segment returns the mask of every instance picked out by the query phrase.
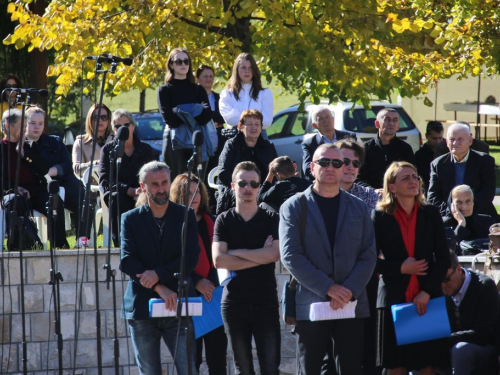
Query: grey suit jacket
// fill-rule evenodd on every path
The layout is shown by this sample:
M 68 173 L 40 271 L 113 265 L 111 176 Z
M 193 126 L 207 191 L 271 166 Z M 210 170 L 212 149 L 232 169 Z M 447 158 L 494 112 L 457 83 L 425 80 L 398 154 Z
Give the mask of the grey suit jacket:
M 311 303 L 328 301 L 327 292 L 334 283 L 338 283 L 351 290 L 354 298 L 358 301 L 356 312 L 356 317 L 361 318 L 369 316 L 368 302 L 365 288 L 375 268 L 376 260 L 374 229 L 368 206 L 358 198 L 340 189 L 340 202 L 333 261 L 331 254 L 327 231 L 319 208 L 313 196 L 312 187 L 303 192 L 307 199 L 308 210 L 304 244 L 301 243 L 300 232 L 300 205 L 299 196 L 292 197 L 283 204 L 280 210 L 280 219 L 279 230 L 281 259 L 283 263 L 299 283 L 296 294 L 296 312 L 298 320 L 309 320 L 309 311 Z

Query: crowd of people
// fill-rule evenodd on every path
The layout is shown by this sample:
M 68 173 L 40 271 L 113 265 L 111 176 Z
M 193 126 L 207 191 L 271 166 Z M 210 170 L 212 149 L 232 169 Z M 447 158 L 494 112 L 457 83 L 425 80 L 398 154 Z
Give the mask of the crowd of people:
M 76 138 L 71 157 L 60 137 L 43 134 L 46 114 L 39 106 L 25 110 L 26 125 L 21 135 L 21 111 L 12 102 L 2 116 L 2 174 L 5 208 L 15 199 L 27 200 L 33 208 L 47 215 L 47 178 L 57 180 L 66 193 L 57 210 L 70 209 L 78 219 L 86 208 L 83 175 L 88 168 L 98 168 L 99 184 L 104 191 L 102 204 L 111 208 L 113 244 L 121 248 L 120 269 L 130 277 L 123 304 L 123 316 L 128 322 L 139 372 L 146 374 L 161 374 L 160 339 L 164 339 L 180 375 L 199 372 L 203 350 L 210 375 L 226 375 L 227 347 L 232 349 L 236 374 L 255 374 L 252 341 L 255 345 L 261 375 L 278 375 L 281 355 L 281 334 L 275 264 L 279 258 L 299 285 L 295 293 L 297 373 L 302 375 L 381 374 L 384 368 L 389 375 L 404 374 L 414 370 L 420 374 L 498 374 L 500 339 L 500 300 L 495 281 L 459 266 L 457 255 L 473 250 L 490 235 L 490 227 L 500 219 L 492 203 L 495 191 L 495 164 L 484 143 L 473 139 L 469 124 L 460 121 L 449 126 L 445 137 L 442 123 L 431 121 L 426 130 L 427 142 L 414 154 L 410 146 L 398 137 L 399 113 L 393 108 L 380 109 L 374 122 L 378 135 L 363 144 L 351 133 L 335 130 L 335 119 L 328 106 L 315 106 L 310 116 L 317 134 L 302 141 L 303 163 L 299 166 L 288 156 L 278 156 L 265 131 L 272 123 L 273 93 L 263 87 L 255 59 L 246 52 L 236 58 L 230 79 L 220 95 L 212 91 L 215 70 L 205 65 L 194 71 L 188 51 L 176 47 L 167 57 L 165 83 L 158 90 L 158 108 L 165 122 L 162 162 L 155 160 L 151 147 L 138 139 L 134 117 L 127 109 L 110 110 L 106 105 L 90 107 L 85 124 L 85 133 Z M 192 207 L 188 214 L 185 269 L 190 278 L 187 293 L 211 302 L 219 281 L 217 269 L 232 271 L 232 277 L 223 289 L 221 307 L 222 326 L 198 338 L 189 353 L 185 340 L 191 320 L 149 317 L 148 303 L 151 298 L 163 298 L 166 311 L 176 308 L 185 205 Z M 419 316 L 426 314 L 430 300 L 445 295 L 452 336 L 400 346 L 397 342 L 391 305 L 412 302 Z M 311 321 L 311 304 L 326 301 L 332 310 L 345 309 L 355 301 L 353 318 Z M 202 170 L 187 171 L 193 148 L 190 136 L 196 129 L 205 133 Z M 68 248 L 63 220 L 56 220 L 54 246 Z M 218 191 L 206 188 L 206 174 L 218 166 Z M 90 225 L 77 225 L 77 246 L 83 246 L 81 239 L 89 237 Z M 115 168 L 116 150 L 121 145 L 123 153 L 118 172 Z M 5 80 L 7 90 L 19 84 L 11 74 Z

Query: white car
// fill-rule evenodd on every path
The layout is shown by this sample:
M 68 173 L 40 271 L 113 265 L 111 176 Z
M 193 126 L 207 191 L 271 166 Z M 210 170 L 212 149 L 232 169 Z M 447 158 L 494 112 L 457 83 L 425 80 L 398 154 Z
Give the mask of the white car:
M 377 129 L 374 123 L 378 112 L 382 109 L 388 107 L 396 109 L 400 116 L 400 129 L 397 134 L 399 138 L 410 144 L 414 152 L 418 150 L 421 144 L 421 135 L 417 127 L 401 105 L 380 101 L 370 103 L 371 109 L 366 109 L 361 105 L 353 106 L 353 102 L 340 103 L 332 105 L 322 101 L 319 105 L 325 105 L 330 108 L 335 118 L 335 129 L 355 133 L 359 141 L 365 142 L 375 137 L 377 133 Z M 289 155 L 301 170 L 302 164 L 302 153 L 301 142 L 317 133 L 317 129 L 312 128 L 311 113 L 316 105 L 307 102 L 304 111 L 298 111 L 298 105 L 292 106 L 278 113 L 274 116 L 272 125 L 267 131 L 268 138 L 275 146 L 279 156 Z

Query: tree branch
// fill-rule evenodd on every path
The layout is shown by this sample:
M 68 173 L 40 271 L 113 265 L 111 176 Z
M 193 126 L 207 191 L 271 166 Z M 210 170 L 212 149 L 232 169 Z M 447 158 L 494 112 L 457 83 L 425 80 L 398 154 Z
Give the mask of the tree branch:
M 178 19 L 192 26 L 218 34 L 225 35 L 226 35 L 226 31 L 225 29 L 213 26 L 209 26 L 205 24 L 190 20 L 184 17 L 178 17 Z

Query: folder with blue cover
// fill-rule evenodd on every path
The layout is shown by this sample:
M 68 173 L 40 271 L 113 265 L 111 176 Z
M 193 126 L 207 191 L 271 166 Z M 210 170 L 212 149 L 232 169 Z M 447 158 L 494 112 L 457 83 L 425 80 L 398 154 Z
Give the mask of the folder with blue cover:
M 212 298 L 210 302 L 208 302 L 202 297 L 203 311 L 203 316 L 193 316 L 193 321 L 195 332 L 196 339 L 215 329 L 223 325 L 221 314 L 221 302 L 223 289 L 220 285 L 214 289 L 212 294 Z
M 402 345 L 419 342 L 432 340 L 451 336 L 451 330 L 446 307 L 445 297 L 438 297 L 430 300 L 427 306 L 427 312 L 423 315 L 418 315 L 416 307 L 413 303 L 405 303 L 391 306 L 391 310 L 396 334 L 397 344 Z

